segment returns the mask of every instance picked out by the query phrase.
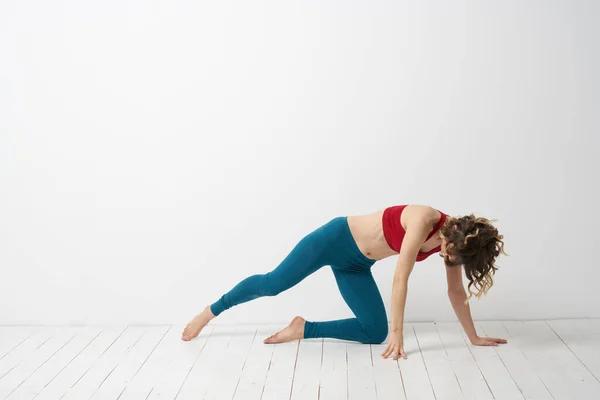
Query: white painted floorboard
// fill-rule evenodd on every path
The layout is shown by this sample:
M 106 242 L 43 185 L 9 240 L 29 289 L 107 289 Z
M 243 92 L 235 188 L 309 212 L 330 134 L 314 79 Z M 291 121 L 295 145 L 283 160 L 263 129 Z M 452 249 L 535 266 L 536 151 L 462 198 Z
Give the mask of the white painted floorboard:
M 262 340 L 282 327 L 278 326 L 208 326 L 196 340 L 182 343 L 180 337 L 183 326 L 125 327 L 38 327 L 0 326 L 0 399 L 123 399 L 127 400 L 178 399 L 306 400 L 311 399 L 333 400 L 440 399 L 528 399 L 587 400 L 600 399 L 600 320 L 579 320 L 476 322 L 479 335 L 506 338 L 510 343 L 496 347 L 471 346 L 458 322 L 405 324 L 404 345 L 409 360 L 381 359 L 386 344 L 370 345 L 331 339 L 311 339 L 275 345 L 265 345 Z

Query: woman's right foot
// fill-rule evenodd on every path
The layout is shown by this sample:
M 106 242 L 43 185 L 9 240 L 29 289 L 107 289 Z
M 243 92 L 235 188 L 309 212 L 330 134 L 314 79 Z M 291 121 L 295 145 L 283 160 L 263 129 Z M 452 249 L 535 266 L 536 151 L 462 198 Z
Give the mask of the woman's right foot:
M 306 321 L 305 319 L 297 315 L 288 326 L 282 330 L 270 336 L 264 340 L 264 344 L 272 344 L 289 342 L 289 341 L 302 339 L 304 336 L 304 329 Z
M 210 309 L 210 306 L 207 306 L 202 313 L 198 315 L 191 321 L 187 325 L 184 330 L 182 334 L 182 340 L 188 341 L 198 336 L 203 328 L 212 320 L 215 316 Z

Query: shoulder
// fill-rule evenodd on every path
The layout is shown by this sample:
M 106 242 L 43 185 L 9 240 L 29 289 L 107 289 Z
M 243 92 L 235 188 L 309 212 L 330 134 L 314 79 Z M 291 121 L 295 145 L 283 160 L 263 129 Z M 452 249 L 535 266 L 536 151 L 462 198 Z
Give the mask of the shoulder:
M 402 217 L 402 221 L 406 228 L 413 227 L 426 228 L 431 227 L 437 223 L 442 215 L 439 210 L 427 205 L 406 205 Z

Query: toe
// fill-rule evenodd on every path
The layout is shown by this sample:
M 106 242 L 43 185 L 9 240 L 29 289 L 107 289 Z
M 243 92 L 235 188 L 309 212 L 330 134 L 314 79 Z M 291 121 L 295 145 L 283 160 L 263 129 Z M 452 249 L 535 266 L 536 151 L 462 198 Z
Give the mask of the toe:
M 272 343 L 273 339 L 274 339 L 274 335 L 272 335 L 270 336 L 264 340 L 265 345 L 266 344 L 268 344 Z

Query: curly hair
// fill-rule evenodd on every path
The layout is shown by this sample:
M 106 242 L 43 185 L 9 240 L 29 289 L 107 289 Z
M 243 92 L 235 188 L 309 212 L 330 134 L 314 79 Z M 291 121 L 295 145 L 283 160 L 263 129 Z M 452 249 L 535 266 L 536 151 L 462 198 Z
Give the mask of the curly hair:
M 440 230 L 441 236 L 446 239 L 446 252 L 442 256 L 448 267 L 464 266 L 465 274 L 469 281 L 468 288 L 469 295 L 467 301 L 474 295 L 479 299 L 483 295 L 493 286 L 493 277 L 498 268 L 495 263 L 496 257 L 501 253 L 508 256 L 504 251 L 503 235 L 499 234 L 497 229 L 492 225 L 490 220 L 470 214 L 470 215 L 453 218 L 449 216 Z

